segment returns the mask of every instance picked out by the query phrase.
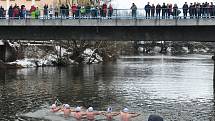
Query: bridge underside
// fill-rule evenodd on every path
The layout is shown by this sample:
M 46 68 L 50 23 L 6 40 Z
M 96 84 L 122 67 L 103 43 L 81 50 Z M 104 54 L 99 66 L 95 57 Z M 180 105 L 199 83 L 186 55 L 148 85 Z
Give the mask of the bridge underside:
M 0 39 L 15 40 L 103 40 L 116 41 L 114 40 L 122 41 L 139 40 L 146 41 L 150 40 L 159 41 L 202 41 L 215 42 L 215 26 L 155 26 L 157 27 L 149 26 L 141 26 L 137 27 L 125 26 L 118 26 L 114 27 L 108 26 L 102 26 L 98 27 L 94 26 L 79 26 L 81 27 L 75 26 L 0 26 Z

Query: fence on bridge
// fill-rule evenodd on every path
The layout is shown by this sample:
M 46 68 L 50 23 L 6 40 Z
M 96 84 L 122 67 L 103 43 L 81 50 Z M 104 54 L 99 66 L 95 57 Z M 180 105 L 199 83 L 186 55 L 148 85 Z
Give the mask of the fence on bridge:
M 32 12 L 28 11 L 24 11 L 20 10 L 18 14 L 10 13 L 9 11 L 5 11 L 2 15 L 0 13 L 0 18 L 3 19 L 189 19 L 210 18 L 215 18 L 215 10 L 211 12 L 210 8 L 206 8 L 209 9 L 204 11 L 202 10 L 198 10 L 192 11 L 187 10 L 187 14 L 184 14 L 182 8 L 172 9 L 174 8 L 168 9 L 162 9 L 158 10 L 156 9 L 152 10 L 148 13 L 147 14 L 145 9 L 138 9 L 133 11 L 133 13 L 131 9 L 114 9 L 108 10 L 110 9 L 105 10 L 101 10 L 94 8 L 87 11 L 82 11 L 81 9 L 77 9 L 74 13 L 74 10 L 70 9 L 61 10 L 57 11 L 53 9 L 46 9 L 48 10 L 41 9 Z

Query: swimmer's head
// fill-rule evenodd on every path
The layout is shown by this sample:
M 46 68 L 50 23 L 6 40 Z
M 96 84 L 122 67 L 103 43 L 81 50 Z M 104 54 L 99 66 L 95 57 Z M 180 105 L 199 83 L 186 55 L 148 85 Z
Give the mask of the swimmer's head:
M 68 109 L 69 108 L 70 108 L 69 104 L 65 104 L 64 107 Z
M 88 110 L 89 112 L 93 112 L 93 107 L 89 107 Z
M 53 109 L 57 107 L 56 104 L 52 104 L 51 108 Z
M 129 111 L 128 108 L 124 108 L 123 111 L 124 112 L 128 113 L 127 112 Z
M 112 108 L 110 107 L 108 107 L 107 110 L 107 112 L 112 112 Z
M 76 113 L 77 112 L 80 112 L 81 110 L 81 106 L 80 108 L 79 106 L 75 108 Z

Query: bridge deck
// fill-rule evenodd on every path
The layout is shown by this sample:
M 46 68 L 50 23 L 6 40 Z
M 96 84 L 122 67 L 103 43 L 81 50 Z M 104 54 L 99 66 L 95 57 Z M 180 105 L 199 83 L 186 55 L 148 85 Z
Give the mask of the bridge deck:
M 0 19 L 0 26 L 214 26 L 215 24 L 215 19 L 213 18 L 201 18 L 199 19 Z
M 0 39 L 23 40 L 104 40 L 113 41 L 117 40 L 124 41 L 138 40 L 147 41 L 207 41 L 215 42 L 215 33 L 214 35 L 215 27 L 215 18 L 201 18 L 199 19 L 19 19 L 0 19 Z

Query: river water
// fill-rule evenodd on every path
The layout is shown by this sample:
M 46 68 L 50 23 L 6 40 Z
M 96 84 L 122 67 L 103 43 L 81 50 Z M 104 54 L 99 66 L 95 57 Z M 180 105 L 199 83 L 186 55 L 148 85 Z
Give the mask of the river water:
M 157 114 L 163 117 L 167 121 L 214 121 L 215 107 L 213 88 L 213 62 L 210 55 L 192 55 L 180 57 L 158 55 L 160 56 L 123 56 L 118 59 L 117 62 L 105 64 L 83 65 L 78 65 L 67 67 L 61 67 L 27 68 L 14 70 L 0 71 L 0 120 L 52 120 L 64 120 L 63 115 L 51 114 L 49 116 L 48 109 L 57 97 L 61 102 L 70 104 L 72 106 L 80 105 L 86 107 L 93 106 L 95 110 L 106 110 L 106 107 L 112 106 L 114 111 L 119 111 L 126 106 L 132 112 L 137 112 L 142 114 L 133 121 L 139 121 L 146 120 L 150 114 Z

